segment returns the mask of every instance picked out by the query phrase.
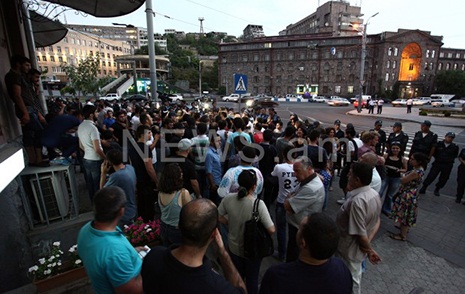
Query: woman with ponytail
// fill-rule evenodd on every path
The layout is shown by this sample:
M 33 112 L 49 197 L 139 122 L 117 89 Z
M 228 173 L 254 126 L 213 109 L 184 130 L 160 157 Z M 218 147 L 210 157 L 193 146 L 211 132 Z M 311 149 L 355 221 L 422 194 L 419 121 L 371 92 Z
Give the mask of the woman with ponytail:
M 229 230 L 228 236 L 230 253 L 232 260 L 245 282 L 247 287 L 248 293 L 258 293 L 258 280 L 260 267 L 262 259 L 248 259 L 244 257 L 244 226 L 246 221 L 252 219 L 253 206 L 255 199 L 253 195 L 257 184 L 257 176 L 254 170 L 250 168 L 242 171 L 238 178 L 238 183 L 240 187 L 237 193 L 230 194 L 225 197 L 219 206 L 220 222 L 228 226 Z M 259 199 L 258 213 L 259 211 L 259 219 L 270 235 L 276 231 L 267 208 L 263 201 Z

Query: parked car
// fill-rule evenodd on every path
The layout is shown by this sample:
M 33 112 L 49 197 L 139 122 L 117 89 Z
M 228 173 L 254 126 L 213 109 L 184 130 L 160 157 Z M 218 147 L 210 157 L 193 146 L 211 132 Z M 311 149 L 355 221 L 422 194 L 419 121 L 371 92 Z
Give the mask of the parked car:
M 344 98 L 338 97 L 337 98 L 333 98 L 327 101 L 327 104 L 331 106 L 346 106 L 350 105 L 350 101 Z
M 432 99 L 431 101 L 431 105 L 434 107 L 453 107 L 456 105 L 452 102 L 451 102 L 447 99 Z
M 402 106 L 406 106 L 407 102 L 407 100 L 405 99 L 397 99 L 391 102 L 391 103 L 393 107 Z
M 240 96 L 239 94 L 230 94 L 232 95 L 222 97 L 222 100 L 227 102 L 231 101 L 236 102 L 239 100 Z
M 431 103 L 430 101 L 417 99 L 413 99 L 412 102 L 414 106 L 422 106 L 427 105 Z
M 118 100 L 120 99 L 120 96 L 118 94 L 114 93 L 109 93 L 104 96 L 98 98 L 101 100 L 105 100 L 109 101 Z
M 134 95 L 133 95 L 123 98 L 124 101 L 135 101 L 140 102 L 138 101 L 143 101 L 147 100 L 146 96 L 141 94 L 136 94 Z
M 313 96 L 313 101 L 319 103 L 325 103 L 329 100 L 325 97 L 323 96 L 315 96 L 314 98 Z
M 173 100 L 171 101 L 176 101 L 183 100 L 183 96 L 180 94 L 176 93 L 174 94 L 168 94 L 169 99 Z

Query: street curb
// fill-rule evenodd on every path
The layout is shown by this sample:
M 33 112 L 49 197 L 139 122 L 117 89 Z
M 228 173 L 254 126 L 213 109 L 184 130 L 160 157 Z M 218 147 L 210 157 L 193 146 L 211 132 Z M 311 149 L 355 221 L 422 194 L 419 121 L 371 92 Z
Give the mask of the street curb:
M 395 120 L 401 122 L 409 122 L 420 123 L 425 119 L 427 119 L 427 116 L 423 117 L 423 115 L 421 120 L 408 119 L 404 118 L 400 118 L 392 117 L 382 115 L 378 115 L 372 118 L 379 119 L 379 118 L 386 119 Z M 436 126 L 449 127 L 463 128 L 464 124 L 464 123 L 457 125 L 447 125 L 435 123 Z M 363 117 L 370 117 L 367 115 L 365 115 L 357 113 L 353 113 L 354 110 L 352 110 L 347 112 L 346 111 L 346 115 L 360 116 Z

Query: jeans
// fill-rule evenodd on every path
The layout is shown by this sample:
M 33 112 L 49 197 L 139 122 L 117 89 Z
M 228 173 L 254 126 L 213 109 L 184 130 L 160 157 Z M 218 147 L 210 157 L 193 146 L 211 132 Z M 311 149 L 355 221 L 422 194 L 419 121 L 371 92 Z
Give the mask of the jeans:
M 276 215 L 277 238 L 278 244 L 278 248 L 279 258 L 283 260 L 286 254 L 287 246 L 286 239 L 287 235 L 286 228 L 287 227 L 286 212 L 282 203 L 276 203 L 275 213 Z
M 393 197 L 399 190 L 401 182 L 401 178 L 389 177 L 387 177 L 383 180 L 380 192 L 381 199 L 384 199 L 382 210 L 383 212 L 390 213 L 391 211 L 392 203 L 392 199 Z
M 174 244 L 180 244 L 182 240 L 181 241 L 182 238 L 181 231 L 178 229 L 161 221 L 160 224 L 160 233 L 162 240 L 164 246 L 168 247 Z
M 101 165 L 103 161 L 101 160 L 91 160 L 83 159 L 82 164 L 83 162 L 84 173 L 86 184 L 91 202 L 93 201 L 93 198 L 95 194 L 99 189 L 100 185 Z
M 230 252 L 231 259 L 237 269 L 239 273 L 245 281 L 246 286 L 249 294 L 253 294 L 258 293 L 258 281 L 260 269 L 262 258 L 256 259 L 247 259 L 236 255 Z

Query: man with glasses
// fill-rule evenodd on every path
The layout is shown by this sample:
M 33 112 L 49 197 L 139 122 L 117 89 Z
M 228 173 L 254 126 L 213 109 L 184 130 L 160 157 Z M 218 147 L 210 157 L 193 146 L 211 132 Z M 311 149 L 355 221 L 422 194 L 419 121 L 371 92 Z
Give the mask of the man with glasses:
M 419 193 L 424 194 L 427 188 L 437 177 L 439 174 L 439 179 L 436 185 L 434 192 L 434 196 L 440 196 L 439 190 L 444 187 L 448 180 L 455 161 L 459 153 L 459 148 L 453 141 L 455 137 L 455 133 L 451 132 L 448 132 L 445 137 L 443 141 L 437 143 L 435 150 L 433 155 L 435 159 Z M 455 201 L 460 204 L 460 201 Z

